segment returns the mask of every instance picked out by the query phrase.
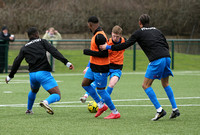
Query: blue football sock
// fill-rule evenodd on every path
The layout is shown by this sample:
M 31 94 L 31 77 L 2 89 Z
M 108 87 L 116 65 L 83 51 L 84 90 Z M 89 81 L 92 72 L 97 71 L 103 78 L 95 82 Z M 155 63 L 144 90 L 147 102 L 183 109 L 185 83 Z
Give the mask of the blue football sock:
M 84 93 L 87 94 L 88 96 L 91 95 L 87 92 Z
M 164 88 L 167 95 L 171 103 L 172 107 L 172 109 L 178 108 L 177 107 L 176 103 L 172 89 L 170 86 L 168 86 Z
M 110 95 L 105 91 L 107 90 L 97 90 L 98 94 L 102 97 L 103 100 L 110 109 L 110 110 L 114 110 L 115 108 L 115 107 L 112 101 Z
M 32 91 L 31 89 L 28 95 L 28 101 L 27 108 L 28 110 L 32 110 L 32 107 L 34 103 L 36 96 L 37 93 L 32 92 Z
M 60 101 L 60 95 L 58 94 L 54 94 L 56 93 L 52 94 L 46 99 L 44 100 L 48 101 L 48 104 L 54 103 L 55 102 Z
M 145 89 L 145 91 L 151 101 L 154 105 L 157 110 L 160 106 L 161 108 L 161 106 L 157 99 L 156 95 L 153 90 L 152 87 L 148 87 L 150 88 Z
M 94 81 L 89 85 L 92 87 L 95 89 L 96 89 L 96 85 Z M 84 94 L 87 94 L 89 96 L 91 95 L 87 92 Z
M 114 89 L 108 86 L 106 90 L 109 95 L 111 95 L 111 94 L 113 90 Z M 104 104 L 104 101 L 101 97 L 101 100 Z
M 95 89 L 96 89 L 96 84 L 94 80 L 90 85 Z
M 111 94 L 113 90 L 114 89 L 108 86 L 106 90 L 107 91 L 110 96 Z
M 95 89 L 91 86 L 83 86 L 83 87 L 90 95 L 95 101 L 96 103 L 100 102 L 100 98 L 97 93 Z

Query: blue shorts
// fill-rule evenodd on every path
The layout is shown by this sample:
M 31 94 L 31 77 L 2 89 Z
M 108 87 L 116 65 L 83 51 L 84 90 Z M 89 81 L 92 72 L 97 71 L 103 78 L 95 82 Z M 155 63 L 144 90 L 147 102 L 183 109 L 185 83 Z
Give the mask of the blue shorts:
M 119 69 L 110 69 L 109 71 L 110 79 L 114 76 L 117 76 L 120 80 L 121 74 L 122 76 L 122 71 Z
M 170 65 L 171 61 L 170 57 L 163 57 L 165 58 L 161 58 L 157 60 L 155 60 L 149 63 L 149 64 L 146 71 L 145 77 L 151 79 L 158 79 L 160 80 L 161 78 L 165 78 L 171 75 L 172 77 L 173 75 L 173 74 L 170 68 Z
M 34 89 L 39 89 L 41 85 L 42 85 L 44 89 L 48 91 L 48 90 L 57 86 L 59 85 L 57 83 L 51 74 L 50 72 L 46 71 L 36 71 L 38 72 L 33 72 L 29 73 L 30 79 L 31 88 Z
M 96 87 L 99 88 L 103 88 L 107 86 L 107 81 L 108 73 L 105 73 L 93 72 L 90 67 L 87 69 L 87 71 L 84 76 L 84 78 L 85 78 L 95 81 Z

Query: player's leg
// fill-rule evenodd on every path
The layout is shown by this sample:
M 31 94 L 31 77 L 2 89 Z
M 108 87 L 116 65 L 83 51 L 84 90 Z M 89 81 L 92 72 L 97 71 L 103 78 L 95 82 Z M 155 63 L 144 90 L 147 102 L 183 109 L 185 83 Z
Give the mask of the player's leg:
M 36 97 L 36 95 L 39 90 L 39 87 L 38 89 L 34 89 L 32 88 L 29 93 L 28 95 L 28 99 L 27 108 L 26 114 L 33 114 L 32 108 Z
M 174 110 L 178 109 L 177 108 L 176 102 L 174 96 L 173 91 L 168 82 L 169 78 L 170 77 L 165 77 L 167 78 L 162 78 L 161 80 L 163 88 L 164 88 L 167 95 L 171 103 L 173 111 Z
M 145 91 L 145 92 L 153 104 L 154 106 L 157 110 L 157 112 L 160 112 L 161 110 L 160 106 L 161 108 L 161 106 L 157 99 L 156 95 L 152 87 L 151 86 L 154 80 L 152 79 L 146 78 L 145 76 L 143 83 L 143 85 L 142 86 Z
M 85 91 L 89 93 L 91 97 L 95 100 L 96 103 L 99 103 L 100 102 L 100 98 L 97 93 L 95 89 L 90 85 L 94 80 L 94 74 L 91 69 L 92 68 L 88 68 L 87 72 L 86 72 L 82 82 L 82 86 L 85 90 Z
M 87 92 L 85 92 L 84 96 L 80 97 L 80 101 L 83 103 L 85 103 L 88 97 L 89 97 L 89 93 Z
M 46 111 L 48 113 L 52 115 L 54 114 L 54 111 L 53 110 L 49 105 L 55 102 L 56 102 L 60 101 L 61 97 L 60 91 L 58 86 L 54 87 L 46 91 L 50 94 L 49 97 L 44 100 L 40 102 L 40 106 L 44 108 Z
M 87 91 L 86 91 L 84 95 L 84 96 L 81 97 L 80 100 L 82 103 L 85 103 L 87 99 L 90 95 Z M 90 84 L 94 89 L 96 89 L 96 85 L 94 81 Z
M 161 59 L 157 59 L 159 60 L 156 60 L 150 63 L 147 68 L 145 76 L 142 87 L 143 87 L 143 88 L 156 109 L 157 111 L 156 115 L 155 116 L 152 120 L 155 121 L 166 115 L 166 113 L 163 108 L 162 108 L 160 104 L 152 87 L 151 86 L 155 78 L 156 79 L 161 79 L 161 77 L 163 70 L 163 62 L 162 64 L 163 60 Z
M 112 92 L 115 85 L 116 85 L 120 78 L 122 73 L 120 69 L 115 69 L 117 70 L 111 69 L 110 70 L 110 79 L 109 84 L 106 90 L 109 94 L 110 96 Z
M 47 104 L 52 104 L 52 103 L 60 101 L 61 98 L 61 94 L 58 86 L 56 86 L 46 91 L 50 94 L 49 97 L 46 99 L 45 100 L 49 103 Z
M 106 90 L 109 94 L 110 96 L 112 92 L 114 87 L 117 83 L 119 79 L 119 78 L 120 77 L 114 76 L 110 79 L 109 84 Z
M 32 108 L 36 97 L 37 92 L 38 92 L 41 85 L 40 84 L 36 79 L 36 72 L 32 72 L 34 73 L 29 73 L 30 81 L 31 90 L 30 91 L 28 95 L 27 109 L 26 114 L 33 114 Z
M 170 116 L 170 118 L 175 118 L 179 116 L 180 114 L 179 110 L 178 110 L 176 102 L 174 96 L 173 91 L 170 85 L 169 84 L 169 75 L 173 76 L 173 74 L 170 68 L 171 59 L 170 58 L 166 58 L 166 66 L 164 71 L 163 74 L 161 81 L 163 87 L 169 99 L 172 106 L 172 112 Z
M 107 107 L 108 105 L 109 109 L 113 112 L 107 117 L 104 118 L 106 119 L 115 119 L 120 118 L 120 114 L 117 110 L 112 101 L 110 96 L 106 90 L 105 91 L 106 84 L 107 86 L 107 81 L 108 73 L 95 73 L 95 80 L 97 87 L 97 91 L 98 93 L 106 104 L 107 105 L 105 105 L 102 107 L 100 106 L 95 116 L 96 117 L 100 116 L 102 113 L 108 109 Z M 99 107 L 99 104 L 98 105 Z
M 56 81 L 53 77 L 50 72 L 46 71 L 38 71 L 37 74 L 37 79 L 46 91 L 50 94 L 49 97 L 44 100 L 40 102 L 40 106 L 44 108 L 45 109 L 47 113 L 51 114 L 55 114 L 54 113 L 52 109 L 52 108 L 48 105 L 55 102 L 60 101 L 61 97 L 60 91 L 58 85 Z
M 157 99 L 156 95 L 152 87 L 151 88 L 151 84 L 152 84 L 154 80 L 152 79 L 146 78 L 145 76 L 144 81 L 142 86 L 145 91 L 145 93 L 146 93 L 153 104 L 157 111 L 157 112 L 154 118 L 151 119 L 154 121 L 155 121 L 161 118 L 166 115 L 166 113 L 162 107 L 161 106 L 158 100 Z
M 173 91 L 169 84 L 168 83 L 169 77 L 165 77 L 167 78 L 162 78 L 161 81 L 164 89 L 169 99 L 172 106 L 172 112 L 169 118 L 172 119 L 177 117 L 180 116 L 180 113 L 177 107 L 173 92 Z

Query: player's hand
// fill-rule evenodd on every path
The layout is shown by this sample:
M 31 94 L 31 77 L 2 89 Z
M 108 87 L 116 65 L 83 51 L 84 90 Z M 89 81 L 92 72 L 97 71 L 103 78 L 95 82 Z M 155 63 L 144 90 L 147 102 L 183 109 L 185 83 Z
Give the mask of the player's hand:
M 11 79 L 8 75 L 5 79 L 5 81 L 8 85 L 8 83 L 12 78 Z
M 71 70 L 75 69 L 74 68 L 73 64 L 71 64 L 69 68 Z
M 83 70 L 83 73 L 84 75 L 89 67 L 87 67 Z
M 103 44 L 105 45 L 100 45 L 99 47 L 101 51 L 106 50 L 107 43 Z
M 69 62 L 67 62 L 66 66 L 71 70 L 75 69 L 74 68 L 73 64 Z

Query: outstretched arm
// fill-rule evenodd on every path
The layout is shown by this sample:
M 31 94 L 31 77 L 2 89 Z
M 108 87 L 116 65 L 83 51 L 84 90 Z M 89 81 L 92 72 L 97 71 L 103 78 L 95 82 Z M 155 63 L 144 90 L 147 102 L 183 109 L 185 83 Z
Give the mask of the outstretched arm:
M 108 51 L 107 50 L 103 51 L 101 51 L 99 47 L 101 46 L 99 45 L 102 45 L 106 43 L 107 41 L 104 35 L 102 34 L 98 34 L 97 36 L 96 34 L 95 41 L 95 42 L 99 50 L 100 51 L 95 51 L 88 49 L 84 49 L 84 54 L 87 55 L 99 57 L 108 57 Z
M 17 57 L 15 59 L 13 63 L 13 66 L 12 66 L 10 74 L 7 76 L 5 80 L 7 84 L 13 77 L 14 79 L 14 76 L 20 66 L 21 63 L 24 58 L 23 52 L 23 48 L 22 48 L 19 53 Z
M 48 52 L 55 58 L 62 62 L 70 69 L 74 69 L 74 65 L 73 67 L 72 63 L 69 62 L 59 51 L 46 40 L 42 40 L 45 42 L 43 44 Z
M 84 49 L 84 52 L 82 52 L 86 55 L 100 57 L 108 57 L 108 51 L 107 50 L 101 51 L 93 51 L 89 49 Z
M 115 45 L 110 46 L 106 44 L 102 45 L 100 45 L 100 49 L 103 50 L 108 50 L 109 49 L 113 51 L 118 51 L 123 50 L 131 46 L 136 42 L 136 38 L 135 33 L 131 35 L 131 36 L 126 42 Z

